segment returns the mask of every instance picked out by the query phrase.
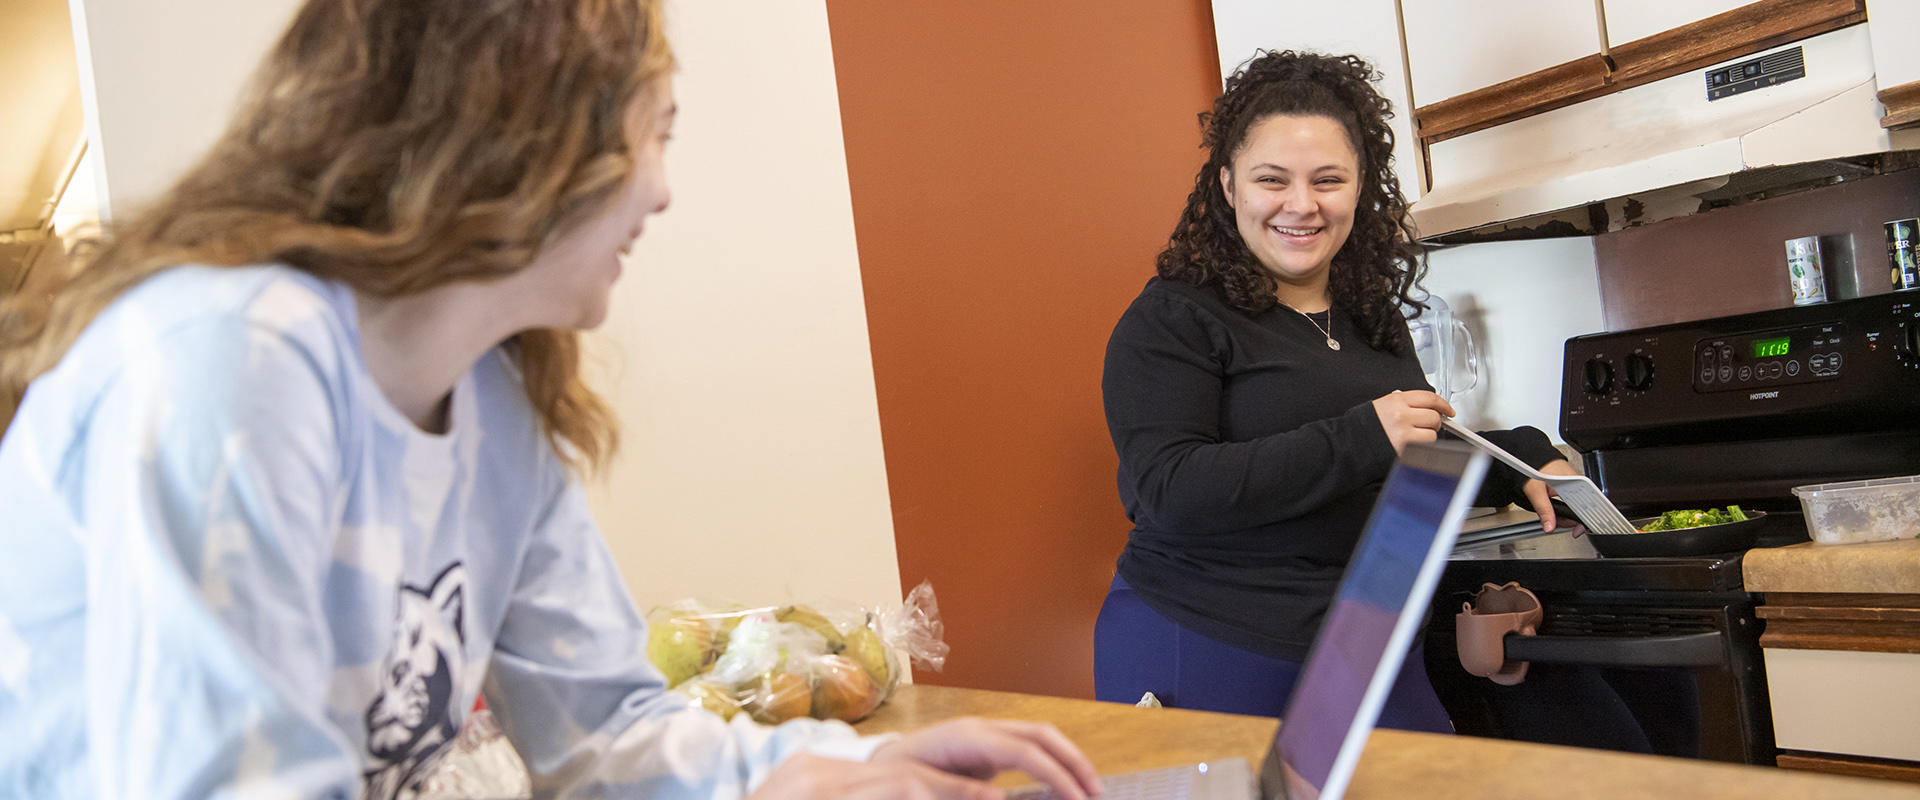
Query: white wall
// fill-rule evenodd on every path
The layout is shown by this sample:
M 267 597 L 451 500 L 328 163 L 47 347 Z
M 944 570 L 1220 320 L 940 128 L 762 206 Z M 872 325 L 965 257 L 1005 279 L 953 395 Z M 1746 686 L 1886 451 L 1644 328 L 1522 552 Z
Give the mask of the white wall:
M 671 3 L 670 29 L 682 64 L 677 91 L 681 113 L 668 161 L 675 197 L 673 209 L 651 222 L 616 293 L 612 318 L 590 344 L 595 385 L 608 392 L 625 426 L 625 450 L 608 475 L 590 489 L 597 517 L 642 607 L 695 594 L 751 602 L 832 597 L 863 604 L 898 603 L 900 594 L 824 1 L 751 3 L 741 0 Z M 72 0 L 82 84 L 102 201 L 121 214 L 163 191 L 217 136 L 251 70 L 298 6 L 293 0 L 173 0 Z
M 696 594 L 749 602 L 830 597 L 861 604 L 899 603 L 900 592 L 825 3 L 681 0 L 669 4 L 669 28 L 681 66 L 676 81 L 679 117 L 667 159 L 674 205 L 649 224 L 615 293 L 613 314 L 595 347 L 626 431 L 621 460 L 592 494 L 598 518 L 642 606 Z
M 1466 322 L 1481 352 L 1480 385 L 1453 400 L 1462 423 L 1481 430 L 1529 425 L 1542 429 L 1557 442 L 1564 340 L 1574 336 L 1604 330 L 1593 244 L 1590 237 L 1567 238 L 1478 244 L 1435 250 L 1430 256 L 1424 287 L 1447 302 L 1457 318 Z

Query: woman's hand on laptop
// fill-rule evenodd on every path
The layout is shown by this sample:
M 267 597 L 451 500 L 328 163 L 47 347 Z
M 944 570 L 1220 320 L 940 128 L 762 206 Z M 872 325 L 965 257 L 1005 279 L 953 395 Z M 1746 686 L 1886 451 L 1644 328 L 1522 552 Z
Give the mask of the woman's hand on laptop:
M 875 762 L 902 759 L 928 765 L 943 771 L 985 782 L 1004 770 L 1018 770 L 1051 787 L 1058 796 L 1071 800 L 1097 795 L 1103 790 L 1096 770 L 1082 752 L 1051 724 L 1008 720 L 963 718 L 936 725 L 907 735 L 876 750 L 871 760 Z
M 1085 755 L 1051 724 L 964 718 L 923 729 L 878 747 L 867 762 L 848 762 L 807 754 L 796 755 L 777 769 L 753 796 L 757 800 L 786 800 L 802 798 L 920 798 L 939 800 L 1001 797 L 1003 793 L 988 782 L 1001 771 L 1018 770 L 1049 786 L 1065 800 L 1079 800 L 1099 794 L 1102 789 L 1097 774 Z

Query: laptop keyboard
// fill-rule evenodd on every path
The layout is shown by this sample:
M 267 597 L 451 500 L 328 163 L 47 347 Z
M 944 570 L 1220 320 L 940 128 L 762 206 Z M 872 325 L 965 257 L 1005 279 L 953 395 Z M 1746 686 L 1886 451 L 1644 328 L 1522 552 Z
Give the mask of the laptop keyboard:
M 1186 800 L 1191 797 L 1194 774 L 1192 765 L 1166 768 L 1101 777 L 1106 791 L 1101 797 L 1105 800 Z M 1010 790 L 1006 794 L 1007 800 L 1059 800 L 1060 796 L 1044 785 L 1033 785 Z

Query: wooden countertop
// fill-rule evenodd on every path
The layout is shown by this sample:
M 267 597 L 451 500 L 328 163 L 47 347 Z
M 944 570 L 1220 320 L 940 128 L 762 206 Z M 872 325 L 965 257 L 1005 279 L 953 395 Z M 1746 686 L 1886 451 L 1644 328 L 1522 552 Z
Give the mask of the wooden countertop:
M 1277 719 L 1166 708 L 1136 708 L 1128 705 L 1014 693 L 909 684 L 904 685 L 871 716 L 854 725 L 863 734 L 911 731 L 952 717 L 977 716 L 1051 722 L 1083 749 L 1102 773 L 1121 773 L 1230 757 L 1241 757 L 1258 767 L 1277 727 Z M 1016 779 L 1010 785 L 1028 782 Z
M 1825 545 L 1807 542 L 1779 548 L 1759 548 L 1748 551 L 1742 560 L 1743 580 L 1746 590 L 1754 592 L 1920 594 L 1920 539 Z
M 1383 730 L 1373 733 L 1347 797 L 1357 800 L 1420 797 L 1434 800 L 1502 798 L 1553 798 L 1557 800 L 1613 800 L 1684 797 L 1699 800 L 1785 800 L 1920 800 L 1920 787 L 1899 783 L 1775 769 L 1473 738 Z M 1147 709 L 1083 700 L 923 685 L 905 685 L 872 716 L 854 726 L 866 734 L 912 730 L 953 717 L 971 715 L 1052 722 L 1079 745 L 1105 774 L 1235 756 L 1246 758 L 1258 769 L 1278 720 L 1175 709 Z M 1010 786 L 1028 782 L 1017 775 L 1007 775 L 999 783 Z

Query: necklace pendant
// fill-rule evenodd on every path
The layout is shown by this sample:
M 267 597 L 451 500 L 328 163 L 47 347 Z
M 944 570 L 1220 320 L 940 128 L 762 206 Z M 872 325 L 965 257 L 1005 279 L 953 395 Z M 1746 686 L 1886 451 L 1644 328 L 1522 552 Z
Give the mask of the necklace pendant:
M 1341 346 L 1338 341 L 1330 337 L 1326 339 L 1327 346 L 1330 350 L 1337 351 L 1341 349 Z

